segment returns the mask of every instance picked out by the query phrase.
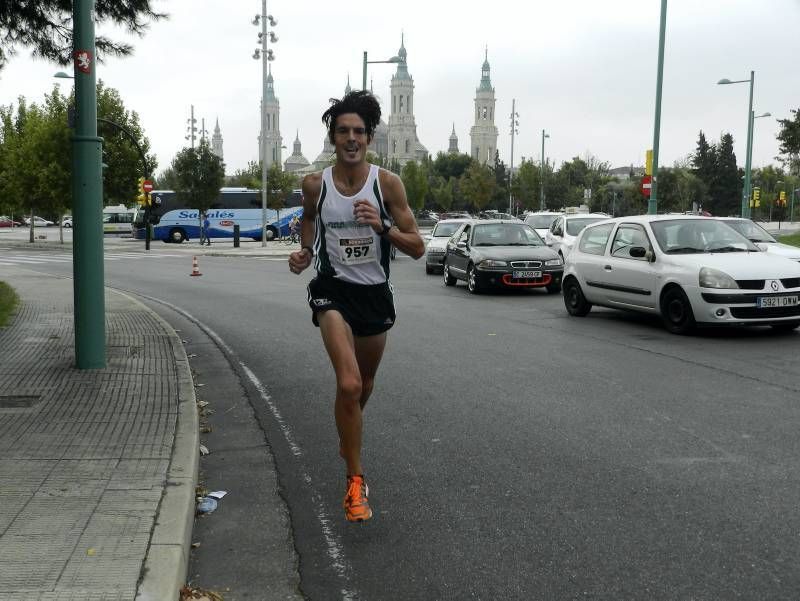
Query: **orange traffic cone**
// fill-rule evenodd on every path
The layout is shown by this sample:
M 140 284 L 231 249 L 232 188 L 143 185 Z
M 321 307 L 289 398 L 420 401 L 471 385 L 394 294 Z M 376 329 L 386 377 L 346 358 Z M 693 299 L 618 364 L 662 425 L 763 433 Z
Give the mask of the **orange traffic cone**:
M 191 277 L 192 276 L 202 276 L 202 274 L 199 270 L 198 261 L 196 256 L 193 256 Z

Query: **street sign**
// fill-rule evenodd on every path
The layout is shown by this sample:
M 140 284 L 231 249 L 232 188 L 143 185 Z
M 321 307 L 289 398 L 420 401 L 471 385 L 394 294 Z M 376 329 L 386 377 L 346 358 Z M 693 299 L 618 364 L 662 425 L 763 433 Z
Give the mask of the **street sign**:
M 142 190 L 147 193 L 150 193 L 153 189 L 153 182 L 150 180 L 144 180 L 142 184 Z
M 642 177 L 640 189 L 642 194 L 649 197 L 651 193 L 652 183 L 652 175 L 646 175 Z

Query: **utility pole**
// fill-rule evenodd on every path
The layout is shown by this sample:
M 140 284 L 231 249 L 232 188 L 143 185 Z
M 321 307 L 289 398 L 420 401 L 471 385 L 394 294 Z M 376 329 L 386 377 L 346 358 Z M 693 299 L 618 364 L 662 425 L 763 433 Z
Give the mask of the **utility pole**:
M 512 189 L 514 157 L 514 142 L 515 136 L 518 132 L 518 114 L 515 110 L 515 99 L 512 99 L 512 111 L 510 116 L 511 122 L 511 149 L 510 158 L 509 181 L 509 214 L 514 214 L 512 205 L 513 203 L 513 194 Z
M 667 0 L 661 0 L 660 29 L 657 74 L 657 83 L 654 125 L 653 160 L 651 187 L 651 192 L 648 204 L 648 214 L 657 214 L 657 181 L 659 148 L 662 92 L 665 36 L 666 22 Z
M 194 116 L 194 106 L 190 104 L 190 119 L 187 120 L 187 134 L 185 137 L 186 140 L 190 140 L 191 148 L 194 149 L 197 129 L 195 125 L 197 121 Z
M 94 0 L 73 0 L 73 47 L 76 111 L 75 131 L 72 140 L 73 153 L 72 166 L 72 191 L 74 207 L 73 260 L 74 320 L 76 367 L 80 369 L 100 369 L 106 367 L 105 348 L 105 315 L 102 212 L 102 139 L 97 134 L 96 64 L 94 20 Z

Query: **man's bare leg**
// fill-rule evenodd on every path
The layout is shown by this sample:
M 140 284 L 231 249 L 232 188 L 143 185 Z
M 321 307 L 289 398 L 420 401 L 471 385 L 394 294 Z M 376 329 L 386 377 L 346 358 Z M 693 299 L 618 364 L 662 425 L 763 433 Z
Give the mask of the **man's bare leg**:
M 387 337 L 386 332 L 377 335 L 364 337 L 354 337 L 355 354 L 361 376 L 362 388 L 362 392 L 360 400 L 360 405 L 362 412 L 373 390 L 375 376 L 382 358 L 386 343 Z
M 347 465 L 347 475 L 363 474 L 361 462 L 362 412 L 360 403 L 362 396 L 362 380 L 356 355 L 354 338 L 351 329 L 338 311 L 329 310 L 319 313 L 317 317 L 323 341 L 336 375 L 337 385 L 335 405 L 335 418 L 340 441 L 340 452 Z

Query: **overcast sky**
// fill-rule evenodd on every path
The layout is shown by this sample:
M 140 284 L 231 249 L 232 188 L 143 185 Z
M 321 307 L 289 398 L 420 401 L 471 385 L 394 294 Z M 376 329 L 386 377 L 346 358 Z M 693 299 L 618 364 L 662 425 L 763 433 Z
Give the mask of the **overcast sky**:
M 367 50 L 370 60 L 385 60 L 396 54 L 404 31 L 409 71 L 415 81 L 415 113 L 418 137 L 432 155 L 446 150 L 454 122 L 461 152 L 469 152 L 475 95 L 486 45 L 497 100 L 496 120 L 500 158 L 509 164 L 511 145 L 509 116 L 514 98 L 520 123 L 513 150 L 515 166 L 523 156 L 541 160 L 541 129 L 547 129 L 546 158 L 557 163 L 590 153 L 614 166 L 644 163 L 645 150 L 652 147 L 655 102 L 660 0 L 547 0 L 442 1 L 420 0 L 353 2 L 324 2 L 320 0 L 269 0 L 268 11 L 277 21 L 272 70 L 279 102 L 285 161 L 298 131 L 304 155 L 312 162 L 321 150 L 325 131 L 319 119 L 331 96 L 341 97 L 349 75 L 354 88 L 361 85 L 362 55 Z M 694 151 L 699 130 L 716 142 L 723 131 L 733 134 L 738 164 L 744 165 L 749 85 L 715 85 L 720 78 L 745 79 L 755 70 L 754 111 L 773 115 L 755 121 L 753 166 L 771 164 L 778 153 L 776 118 L 790 118 L 790 109 L 800 109 L 800 0 L 668 0 L 659 165 L 666 166 Z M 250 23 L 261 10 L 260 0 L 154 0 L 155 7 L 171 16 L 151 26 L 144 38 L 133 38 L 134 56 L 108 59 L 97 68 L 98 78 L 120 91 L 127 108 L 137 111 L 162 171 L 188 142 L 184 139 L 191 104 L 210 132 L 219 118 L 228 175 L 257 158 L 257 136 L 260 125 L 261 61 L 251 59 L 260 29 Z M 37 103 L 56 81 L 68 93 L 70 82 L 51 78 L 62 67 L 32 57 L 23 48 L 0 74 L 0 104 L 15 103 L 19 94 Z M 388 118 L 389 83 L 396 65 L 374 63 L 367 71 Z M 106 26 L 97 32 L 121 36 Z

